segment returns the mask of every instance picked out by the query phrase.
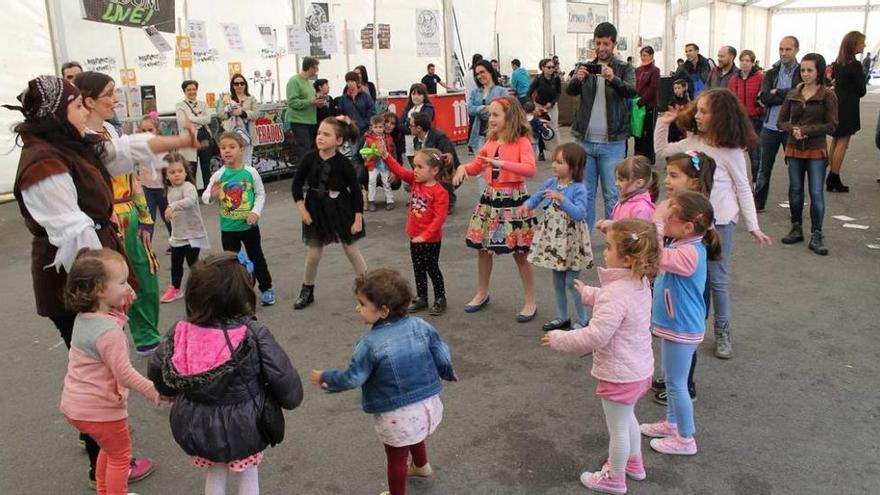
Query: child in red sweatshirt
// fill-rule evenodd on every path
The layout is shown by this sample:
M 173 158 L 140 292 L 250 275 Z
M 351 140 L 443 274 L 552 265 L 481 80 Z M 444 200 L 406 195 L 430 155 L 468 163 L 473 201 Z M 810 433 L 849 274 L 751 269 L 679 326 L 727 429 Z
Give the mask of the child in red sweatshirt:
M 413 170 L 403 168 L 386 149 L 384 160 L 391 172 L 410 184 L 411 188 L 408 203 L 408 213 L 406 231 L 411 240 L 410 249 L 417 291 L 417 296 L 409 307 L 409 312 L 417 312 L 428 307 L 428 288 L 427 277 L 430 276 L 434 291 L 434 303 L 429 313 L 435 316 L 445 311 L 447 305 L 443 277 L 439 267 L 439 258 L 443 233 L 442 228 L 448 214 L 449 194 L 440 181 L 449 174 L 450 166 L 448 157 L 439 150 L 431 148 L 422 148 L 413 158 Z

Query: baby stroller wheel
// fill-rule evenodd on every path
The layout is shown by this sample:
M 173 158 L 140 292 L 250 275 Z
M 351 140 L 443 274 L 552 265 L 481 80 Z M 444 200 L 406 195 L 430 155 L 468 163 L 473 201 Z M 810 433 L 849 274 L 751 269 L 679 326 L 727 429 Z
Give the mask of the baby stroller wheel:
M 554 139 L 556 134 L 555 135 L 555 131 L 551 128 L 544 128 L 541 133 L 541 138 L 545 141 L 550 141 Z

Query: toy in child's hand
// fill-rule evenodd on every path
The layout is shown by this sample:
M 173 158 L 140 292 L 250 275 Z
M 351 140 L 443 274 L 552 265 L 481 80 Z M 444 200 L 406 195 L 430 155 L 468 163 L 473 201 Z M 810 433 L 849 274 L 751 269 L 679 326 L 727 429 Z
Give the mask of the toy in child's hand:
M 368 147 L 363 148 L 359 150 L 359 152 L 363 160 L 368 160 L 371 158 L 382 158 L 385 154 L 377 148 L 379 147 L 374 143 Z

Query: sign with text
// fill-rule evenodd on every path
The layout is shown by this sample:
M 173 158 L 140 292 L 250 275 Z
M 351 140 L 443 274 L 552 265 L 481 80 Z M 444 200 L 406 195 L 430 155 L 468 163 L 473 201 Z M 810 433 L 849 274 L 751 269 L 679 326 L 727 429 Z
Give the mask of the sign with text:
M 257 125 L 254 127 L 255 133 L 254 139 L 252 144 L 256 146 L 279 143 L 284 141 L 283 125 L 279 123 L 272 123 L 274 124 L 261 125 Z
M 176 66 L 182 68 L 192 68 L 193 52 L 189 36 L 184 36 L 178 35 L 176 38 Z
M 82 14 L 83 18 L 87 20 L 123 26 L 142 28 L 151 25 L 155 26 L 158 30 L 171 33 L 175 32 L 175 0 L 81 0 Z
M 441 37 L 440 18 L 438 10 L 420 9 L 416 9 L 416 33 L 417 57 L 439 57 L 441 53 Z
M 607 4 L 576 3 L 567 2 L 567 33 L 587 33 L 592 34 L 599 23 L 609 21 L 609 13 Z

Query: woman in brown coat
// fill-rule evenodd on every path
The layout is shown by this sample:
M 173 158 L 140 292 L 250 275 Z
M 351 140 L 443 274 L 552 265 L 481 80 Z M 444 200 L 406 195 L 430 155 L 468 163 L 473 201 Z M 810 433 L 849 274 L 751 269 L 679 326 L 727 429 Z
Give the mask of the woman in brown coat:
M 782 240 L 785 245 L 804 241 L 802 226 L 802 212 L 804 204 L 804 175 L 808 177 L 810 196 L 811 237 L 808 249 L 820 255 L 827 255 L 828 251 L 823 242 L 822 225 L 825 209 L 823 193 L 823 185 L 828 160 L 826 136 L 834 132 L 838 122 L 837 98 L 833 90 L 824 86 L 825 60 L 820 54 L 810 53 L 801 59 L 800 67 L 801 83 L 787 95 L 781 107 L 777 127 L 789 134 L 784 153 L 789 175 L 789 199 L 792 229 Z

